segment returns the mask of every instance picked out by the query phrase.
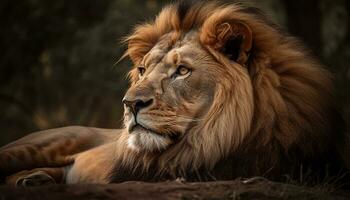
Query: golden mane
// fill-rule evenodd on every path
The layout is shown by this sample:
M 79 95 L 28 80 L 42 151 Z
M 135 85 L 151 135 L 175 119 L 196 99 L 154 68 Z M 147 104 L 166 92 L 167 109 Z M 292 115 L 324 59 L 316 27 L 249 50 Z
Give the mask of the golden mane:
M 135 170 L 129 174 L 137 173 L 141 177 L 153 170 L 155 174 L 165 174 L 176 177 L 199 171 L 214 169 L 219 162 L 226 159 L 233 158 L 235 167 L 242 167 L 256 175 L 267 173 L 270 168 L 274 168 L 271 173 L 282 173 L 283 165 L 287 166 L 292 163 L 283 163 L 287 158 L 291 160 L 298 158 L 292 157 L 296 155 L 306 160 L 323 155 L 333 150 L 334 144 L 339 144 L 343 136 L 341 132 L 337 132 L 334 126 L 333 86 L 331 75 L 314 59 L 310 55 L 296 39 L 285 34 L 265 19 L 260 13 L 237 4 L 229 5 L 221 5 L 217 3 L 209 2 L 190 5 L 181 3 L 168 6 L 164 8 L 153 22 L 148 23 L 137 26 L 132 34 L 124 41 L 128 43 L 128 48 L 124 56 L 130 57 L 136 67 L 143 57 L 160 39 L 164 34 L 173 33 L 173 43 L 183 34 L 191 30 L 199 30 L 201 43 L 226 70 L 221 83 L 216 92 L 214 102 L 205 119 L 179 142 L 160 154 L 152 154 L 125 150 L 127 135 L 122 135 L 119 148 L 123 150 L 119 157 L 124 166 L 118 166 L 116 171 L 126 168 Z M 251 52 L 247 52 L 247 62 L 242 64 L 249 72 L 249 77 L 231 65 L 238 65 L 230 62 L 225 56 L 215 49 L 212 44 L 219 43 L 215 30 L 218 24 L 233 21 L 243 23 L 250 27 L 253 37 Z M 136 71 L 132 70 L 130 75 L 132 84 L 137 76 Z M 234 86 L 238 80 L 244 87 L 233 90 Z M 244 93 L 247 98 L 243 100 L 240 95 Z M 237 101 L 241 101 L 238 106 Z

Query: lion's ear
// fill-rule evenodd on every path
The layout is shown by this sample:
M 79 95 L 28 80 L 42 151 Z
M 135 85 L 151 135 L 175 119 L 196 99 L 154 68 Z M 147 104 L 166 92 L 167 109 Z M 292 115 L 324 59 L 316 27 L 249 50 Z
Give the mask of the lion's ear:
M 252 31 L 248 25 L 243 22 L 237 21 L 231 22 L 225 22 L 215 25 L 208 25 L 204 24 L 200 38 L 203 43 L 210 46 L 216 50 L 224 54 L 231 60 L 233 60 L 240 64 L 244 65 L 248 60 L 249 53 L 252 47 L 253 39 Z

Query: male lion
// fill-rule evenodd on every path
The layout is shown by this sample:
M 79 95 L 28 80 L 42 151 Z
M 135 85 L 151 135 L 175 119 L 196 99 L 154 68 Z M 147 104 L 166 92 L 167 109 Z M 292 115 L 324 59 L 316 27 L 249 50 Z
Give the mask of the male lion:
M 8 184 L 29 186 L 50 183 L 106 183 L 133 180 L 157 181 L 182 177 L 189 180 L 231 179 L 237 177 L 263 176 L 275 180 L 282 180 L 286 176 L 293 178 L 302 175 L 309 177 L 323 178 L 336 175 L 341 176 L 347 171 L 341 157 L 346 150 L 345 145 L 348 139 L 338 122 L 342 122 L 334 110 L 333 88 L 331 75 L 316 60 L 312 58 L 297 40 L 283 33 L 257 10 L 236 5 L 221 5 L 211 2 L 190 4 L 183 2 L 165 7 L 153 22 L 137 26 L 135 30 L 126 40 L 128 48 L 124 57 L 130 57 L 135 67 L 130 71 L 131 86 L 126 93 L 123 101 L 125 109 L 125 128 L 118 130 L 110 130 L 82 127 L 67 127 L 34 133 L 1 148 L 0 155 L 0 171 Z

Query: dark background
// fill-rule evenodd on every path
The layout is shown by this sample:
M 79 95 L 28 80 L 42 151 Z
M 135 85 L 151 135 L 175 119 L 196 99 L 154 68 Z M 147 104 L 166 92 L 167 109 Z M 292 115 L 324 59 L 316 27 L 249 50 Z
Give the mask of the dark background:
M 113 128 L 121 127 L 122 111 L 121 100 L 128 84 L 126 73 L 130 66 L 130 62 L 126 60 L 114 65 L 126 48 L 119 41 L 130 32 L 134 25 L 154 18 L 154 16 L 167 1 L 151 0 L 0 0 L 0 141 L 1 145 L 34 131 L 56 127 L 71 125 L 80 125 Z M 348 63 L 350 59 L 350 1 L 344 0 L 245 0 L 241 3 L 260 8 L 285 30 L 299 37 L 311 48 L 314 53 L 335 75 L 337 90 L 338 104 L 346 121 L 350 123 L 350 68 Z

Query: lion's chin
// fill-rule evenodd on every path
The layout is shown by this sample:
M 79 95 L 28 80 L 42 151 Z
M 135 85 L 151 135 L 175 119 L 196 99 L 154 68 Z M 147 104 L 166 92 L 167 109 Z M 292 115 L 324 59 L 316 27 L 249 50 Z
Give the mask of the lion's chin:
M 146 129 L 142 127 L 136 127 L 130 132 L 128 140 L 128 148 L 139 151 L 141 150 L 146 151 L 153 152 L 157 152 L 165 150 L 172 142 L 169 138 L 165 137 Z

